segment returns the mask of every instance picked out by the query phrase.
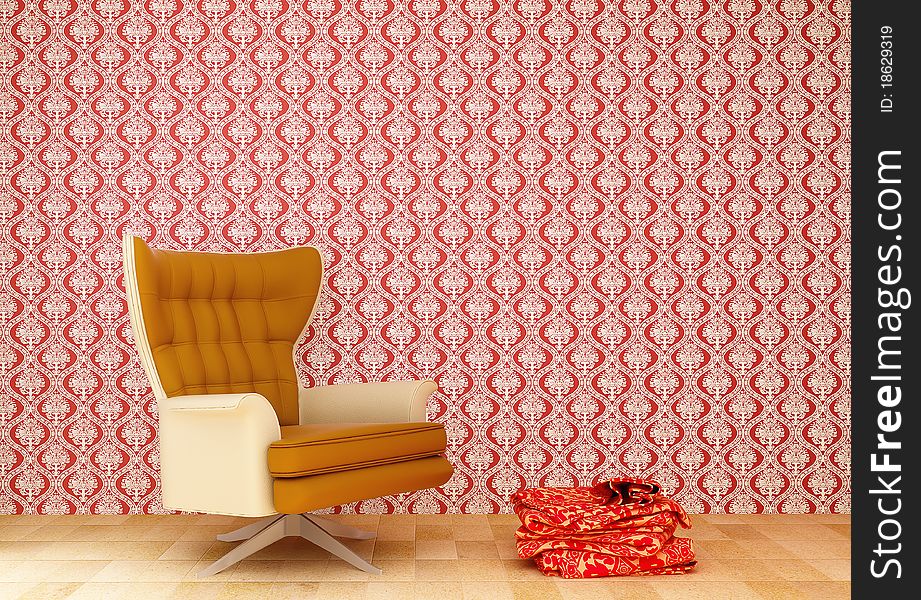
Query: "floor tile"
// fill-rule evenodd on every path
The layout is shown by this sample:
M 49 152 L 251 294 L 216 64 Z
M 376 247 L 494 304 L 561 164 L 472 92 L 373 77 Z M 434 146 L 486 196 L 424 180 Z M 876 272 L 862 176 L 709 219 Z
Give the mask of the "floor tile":
M 519 558 L 517 550 L 517 546 L 514 540 L 509 540 L 497 540 L 494 542 L 500 559 L 515 559 Z
M 284 538 L 252 555 L 247 559 L 254 560 L 328 560 L 330 556 L 329 552 L 302 538 L 293 536 Z M 235 543 L 216 542 L 221 545 L 209 549 L 209 555 L 215 552 L 218 547 L 221 551 L 215 557 L 219 557 L 238 544 Z M 363 555 L 367 554 L 373 546 L 373 541 L 364 541 L 351 547 Z M 344 541 L 348 546 L 356 543 L 349 541 Z
M 326 600 L 353 600 L 364 597 L 368 586 L 368 582 L 320 582 L 317 591 L 317 597 Z
M 453 540 L 453 530 L 451 526 L 447 525 L 416 525 L 415 532 L 415 538 L 417 541 L 440 540 Z
M 134 539 L 146 541 L 175 541 L 181 539 L 193 526 L 178 526 L 166 524 L 158 524 L 145 528 L 141 528 Z M 211 540 L 201 540 L 204 541 L 214 541 L 213 537 Z
M 329 561 L 325 560 L 286 560 L 282 562 L 276 575 L 276 582 L 315 582 L 320 581 L 321 577 L 326 570 Z
M 280 571 L 282 561 L 260 560 L 243 560 L 238 563 L 231 575 L 229 580 L 233 582 L 270 582 L 275 581 Z
M 492 524 L 491 526 L 493 538 L 497 540 L 500 539 L 515 539 L 515 533 L 518 527 L 514 525 Z
M 373 560 L 384 559 L 390 560 L 395 559 L 413 559 L 416 557 L 415 548 L 415 543 L 411 541 L 385 541 L 377 540 L 374 545 L 373 552 Z
M 707 582 L 709 583 L 677 581 L 654 582 L 651 587 L 662 600 L 758 600 L 760 595 L 744 583 L 735 581 Z
M 656 593 L 650 583 L 639 577 L 619 577 L 615 578 L 602 578 L 582 580 L 553 578 L 555 586 L 563 599 L 568 600 L 590 600 L 599 596 L 616 599 L 641 600 L 659 600 L 660 596 Z
M 553 581 L 530 582 L 509 582 L 509 586 L 515 600 L 562 600 L 562 595 L 559 589 Z
M 813 567 L 824 574 L 833 581 L 850 581 L 851 565 L 850 560 L 842 559 L 817 559 L 808 561 L 809 566 Z
M 83 584 L 79 582 L 62 582 L 36 584 L 21 584 L 21 588 L 17 591 L 20 593 L 14 596 L 13 593 L 18 590 L 10 589 L 8 591 L 4 585 L 4 592 L 10 591 L 10 598 L 15 597 L 19 600 L 63 600 L 69 596 Z
M 462 516 L 469 517 L 477 517 L 474 519 L 458 519 L 452 518 L 452 539 L 459 541 L 488 541 L 494 539 L 494 534 L 489 522 L 484 515 L 452 515 L 452 517 Z
M 120 525 L 124 527 L 134 527 L 136 526 L 147 527 L 162 523 L 168 523 L 176 520 L 176 515 L 165 515 L 141 514 L 139 515 L 129 515 L 127 519 Z
M 51 585 L 58 585 L 56 584 L 41 583 L 20 581 L 14 582 L 4 582 L 0 581 L 0 600 L 18 600 L 21 596 L 25 594 L 30 590 L 40 586 Z M 31 596 L 29 600 L 41 600 L 41 597 Z
M 491 514 L 486 516 L 487 520 L 491 525 L 496 524 L 507 525 L 513 525 L 517 527 L 521 525 L 521 521 L 516 514 Z
M 80 524 L 106 525 L 117 526 L 123 526 L 133 515 L 126 514 L 122 515 L 79 515 L 82 519 Z
M 201 515 L 196 515 L 192 521 L 195 526 L 219 526 L 224 527 L 229 531 L 251 524 L 258 522 L 261 518 L 250 518 L 227 515 L 209 514 L 203 514 Z
M 457 560 L 417 560 L 415 565 L 416 581 L 457 581 L 465 578 L 469 573 L 462 573 Z
M 463 600 L 515 600 L 515 595 L 509 583 L 504 581 L 472 581 L 466 580 L 462 582 L 462 588 Z
M 463 580 L 472 581 L 507 581 L 507 577 L 505 567 L 503 562 L 495 559 L 471 559 L 467 560 L 458 560 L 457 564 Z
M 699 561 L 706 559 L 733 558 L 750 557 L 750 554 L 744 546 L 738 542 L 726 539 L 728 540 L 694 540 L 693 545 L 695 555 Z
M 197 562 L 185 577 L 184 581 L 203 581 L 198 577 L 198 573 L 212 564 L 214 560 L 202 560 Z M 213 582 L 227 582 L 231 581 L 231 577 L 233 572 L 237 567 L 239 563 L 237 563 L 216 574 L 210 576 L 204 581 Z
M 25 525 L 7 524 L 5 525 L 0 525 L 0 542 L 14 541 L 18 541 L 26 539 L 28 535 L 43 527 L 40 525 Z
M 798 560 L 778 560 L 770 562 L 770 568 L 778 574 L 774 579 L 781 581 L 829 581 L 830 579 L 826 574 L 811 565 L 812 561 Z M 759 579 L 757 578 L 748 578 L 751 579 Z
M 17 583 L 36 583 L 45 581 L 40 575 L 41 571 L 32 566 L 33 562 L 25 560 L 6 560 L 0 559 L 0 584 L 4 584 L 0 588 L 1 589 L 7 585 Z M 39 578 L 32 578 L 33 574 L 39 574 Z
M 411 524 L 407 525 L 403 524 L 381 524 L 376 531 L 376 539 L 384 541 L 413 541 L 416 539 L 415 532 L 415 525 Z
M 153 583 L 108 583 L 88 582 L 78 588 L 70 595 L 68 600 L 101 600 L 139 598 L 150 600 L 168 599 L 173 597 L 178 584 Z
M 381 519 L 381 515 L 373 514 L 340 514 L 336 515 L 316 515 L 322 518 L 338 522 L 365 530 L 372 530 L 377 528 Z M 443 517 L 445 515 L 439 515 Z
M 319 583 L 313 582 L 277 582 L 271 585 L 271 596 L 272 600 L 311 600 L 315 598 L 319 598 Z
M 286 538 L 204 581 L 196 573 L 239 544 L 216 541 L 215 536 L 254 521 L 213 515 L 17 516 L 17 521 L 0 515 L 0 599 L 73 597 L 99 599 L 125 597 L 235 599 L 256 598 L 268 600 L 345 598 L 458 600 L 485 598 L 524 600 L 598 599 L 725 598 L 837 600 L 848 597 L 850 570 L 850 527 L 848 515 L 692 515 L 693 528 L 679 534 L 693 539 L 700 565 L 689 575 L 568 580 L 543 575 L 532 561 L 518 559 L 514 535 L 519 523 L 516 515 L 324 515 L 330 519 L 379 533 L 375 540 L 342 540 L 348 547 L 383 570 L 380 576 L 366 574 L 301 538 Z
M 647 577 L 651 580 L 668 581 L 677 577 L 684 580 L 697 581 L 722 581 L 720 582 L 747 580 L 763 580 L 776 578 L 776 574 L 768 565 L 767 561 L 748 559 L 710 559 L 699 561 L 695 569 L 688 574 L 679 576 L 669 575 Z
M 83 531 L 84 527 L 78 524 L 61 525 L 53 524 L 39 527 L 24 538 L 29 541 L 57 541 L 71 539 L 70 536 Z M 96 531 L 111 532 L 121 533 L 121 528 L 116 528 L 105 526 L 104 528 L 100 527 L 95 528 Z M 102 540 L 107 538 L 98 538 Z
M 158 558 L 172 543 L 163 541 L 157 542 L 79 542 L 60 541 L 43 546 L 33 557 L 40 560 L 152 560 Z
M 27 567 L 22 570 L 23 576 L 27 573 L 30 581 L 65 582 L 87 582 L 107 565 L 109 561 L 86 560 L 74 561 L 36 561 L 27 561 Z
M 217 596 L 215 600 L 272 600 L 272 588 L 273 584 L 269 583 L 253 582 L 229 582 L 224 584 Z
M 414 583 L 411 581 L 374 581 L 367 584 L 365 595 L 365 600 L 404 600 L 413 598 L 414 594 Z
M 232 531 L 234 527 L 209 525 L 196 525 L 187 528 L 176 540 L 183 541 L 215 541 L 218 535 Z
M 850 582 L 801 582 L 797 584 L 797 588 L 803 592 L 805 596 L 811 600 L 845 600 L 851 598 L 851 587 Z
M 482 514 L 453 514 L 448 516 L 453 527 L 469 527 L 488 526 L 489 522 L 488 515 Z
M 828 528 L 842 536 L 849 539 L 851 535 L 851 528 L 850 524 L 839 524 L 829 523 L 824 526 Z
M 377 560 L 372 564 L 382 570 L 381 576 L 370 576 L 368 581 L 408 581 L 410 582 L 415 580 L 415 567 L 416 561 L 412 559 L 399 559 L 397 560 Z
M 851 554 L 851 545 L 850 540 L 786 540 L 779 543 L 794 556 L 800 558 L 809 560 L 818 559 L 849 559 Z
M 548 579 L 540 571 L 532 560 L 513 559 L 511 560 L 502 560 L 506 575 L 509 581 L 540 581 Z
M 158 560 L 200 560 L 212 545 L 212 542 L 175 542 L 164 551 L 158 558 Z
M 692 524 L 696 527 L 698 523 L 721 524 L 740 524 L 745 523 L 743 515 L 727 514 L 693 514 L 689 516 Z
M 496 542 L 492 541 L 455 541 L 456 552 L 458 559 L 494 559 L 499 559 Z
M 159 581 L 172 582 L 183 582 L 198 562 L 194 560 L 158 560 L 156 561 L 150 561 L 146 570 L 141 573 L 140 581 L 155 582 Z
M 764 559 L 797 558 L 783 542 L 777 542 L 766 539 L 750 539 L 728 540 L 694 540 L 693 544 L 695 553 L 700 560 L 713 558 Z
M 213 561 L 219 559 L 235 547 L 237 543 L 222 542 L 218 541 L 211 542 L 187 542 L 190 543 L 198 543 L 209 544 L 208 548 L 200 559 L 201 560 Z M 255 554 L 250 556 L 251 560 L 253 558 L 259 557 L 260 553 Z M 286 540 L 280 540 L 277 544 L 283 544 Z
M 417 581 L 413 585 L 413 598 L 416 600 L 454 600 L 463 598 L 463 591 L 461 582 L 457 581 Z
M 170 597 L 176 600 L 213 600 L 221 595 L 226 583 L 222 582 L 200 581 L 191 582 L 187 581 L 178 584 L 174 589 Z
M 417 540 L 415 543 L 415 558 L 418 560 L 440 560 L 457 559 L 456 543 L 452 540 Z
M 752 525 L 758 532 L 771 539 L 776 540 L 829 540 L 840 541 L 848 538 L 848 536 L 840 531 L 836 530 L 834 525 L 811 525 L 807 524 L 787 525 L 763 524 L 761 525 Z
M 132 582 L 141 580 L 141 575 L 148 567 L 151 561 L 111 561 L 96 573 L 90 580 L 92 582 Z
M 746 524 L 720 524 L 715 526 L 717 530 L 725 534 L 727 538 L 738 541 L 743 540 L 749 540 L 766 539 L 767 536 L 759 530 L 757 526 Z
M 779 581 L 750 581 L 745 583 L 754 593 L 757 598 L 765 600 L 808 600 L 803 594 L 799 586 L 796 582 Z
M 732 539 L 716 525 L 705 523 L 703 524 L 694 524 L 690 530 L 685 531 L 683 530 L 678 533 L 683 536 L 690 537 L 696 540 L 701 540 Z
M 0 561 L 8 561 L 27 560 L 35 557 L 37 553 L 53 542 L 12 541 L 0 542 Z
M 353 582 L 367 581 L 371 578 L 370 574 L 360 570 L 348 563 L 339 559 L 328 561 L 327 568 L 320 574 L 319 581 L 326 581 Z
M 735 515 L 741 523 L 763 524 L 767 521 L 773 524 L 830 524 L 849 525 L 851 521 L 851 515 L 847 514 L 746 514 L 742 515 Z
M 746 582 L 746 585 L 758 594 L 758 598 L 764 600 L 850 600 L 850 585 L 846 582 L 794 582 L 760 581 L 758 582 Z
M 141 535 L 151 528 L 150 526 L 122 526 L 116 527 L 105 525 L 83 525 L 64 528 L 53 527 L 56 529 L 64 529 L 69 530 L 62 537 L 56 538 L 68 541 L 135 541 L 142 539 Z M 42 529 L 53 529 L 50 526 Z
M 379 527 L 387 526 L 396 527 L 406 527 L 404 526 L 414 527 L 416 522 L 416 515 L 404 513 L 396 513 L 394 514 L 386 514 L 380 515 L 379 522 Z
M 0 525 L 35 526 L 44 526 L 59 521 L 62 517 L 50 515 L 21 514 L 15 515 L 0 515 Z

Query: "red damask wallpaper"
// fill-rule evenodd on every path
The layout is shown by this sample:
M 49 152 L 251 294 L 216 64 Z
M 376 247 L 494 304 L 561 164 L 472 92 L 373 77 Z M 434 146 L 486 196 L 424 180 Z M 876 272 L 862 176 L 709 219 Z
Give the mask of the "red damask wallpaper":
M 128 230 L 160 247 L 244 252 L 311 243 L 323 249 L 328 267 L 327 291 L 298 365 L 308 384 L 432 376 L 441 384 L 429 416 L 446 424 L 456 476 L 438 490 L 344 506 L 356 511 L 507 512 L 509 495 L 528 485 L 569 486 L 617 475 L 654 477 L 691 512 L 849 511 L 849 218 L 849 2 L 719 0 L 0 0 L 0 512 L 160 512 L 156 408 L 133 347 L 122 286 L 120 236 Z

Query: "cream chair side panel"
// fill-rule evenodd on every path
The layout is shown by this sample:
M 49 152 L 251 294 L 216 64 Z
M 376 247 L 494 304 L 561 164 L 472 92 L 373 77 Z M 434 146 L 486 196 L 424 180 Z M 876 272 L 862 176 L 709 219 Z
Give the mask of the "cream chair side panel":
M 426 418 L 426 406 L 428 398 L 439 388 L 433 380 L 422 380 L 324 386 L 309 388 L 300 388 L 299 393 L 300 420 L 302 424 L 313 423 L 360 422 L 424 422 Z
M 276 415 L 268 401 L 260 394 L 186 396 L 159 400 L 161 471 L 161 482 L 164 508 L 176 510 L 255 517 L 275 514 L 273 499 L 273 481 L 267 466 L 267 447 L 280 438 L 280 430 Z M 240 397 L 237 403 L 226 401 L 234 396 Z
M 127 233 L 123 236 L 122 245 L 127 305 L 132 332 L 134 336 L 138 352 L 140 362 L 147 375 L 156 399 L 160 400 L 166 396 L 153 360 L 152 353 L 144 324 L 144 319 L 140 307 L 140 300 L 137 279 L 133 236 Z

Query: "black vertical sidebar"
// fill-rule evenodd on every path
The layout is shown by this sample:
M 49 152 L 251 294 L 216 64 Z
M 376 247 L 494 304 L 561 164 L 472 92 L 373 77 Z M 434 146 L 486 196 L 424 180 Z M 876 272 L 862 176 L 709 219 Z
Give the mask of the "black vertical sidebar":
M 916 559 L 921 541 L 916 527 L 919 495 L 915 492 L 921 483 L 918 411 L 921 365 L 917 360 L 919 314 L 921 310 L 921 289 L 918 285 L 921 256 L 917 243 L 921 233 L 921 220 L 916 209 L 921 165 L 918 160 L 919 75 L 921 71 L 921 37 L 916 18 L 917 3 L 909 2 L 854 0 L 852 8 L 852 465 L 852 598 L 917 598 L 921 568 Z

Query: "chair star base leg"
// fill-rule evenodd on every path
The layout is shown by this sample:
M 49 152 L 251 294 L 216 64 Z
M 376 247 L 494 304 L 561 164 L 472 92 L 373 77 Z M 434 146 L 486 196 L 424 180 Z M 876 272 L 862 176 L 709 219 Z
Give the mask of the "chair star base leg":
M 311 514 L 303 513 L 304 518 L 314 523 L 331 535 L 335 537 L 360 540 L 372 539 L 376 537 L 375 533 L 366 531 L 347 525 Z
M 332 536 L 339 535 L 356 539 L 371 539 L 375 535 L 324 519 L 319 519 L 313 516 L 297 515 L 296 520 L 292 525 L 297 527 L 296 534 L 321 547 L 359 569 L 366 572 L 377 575 L 381 574 L 381 569 L 375 567 L 360 557 Z M 326 529 L 327 525 L 335 525 L 330 529 Z
M 283 538 L 290 536 L 299 536 L 322 548 L 359 569 L 369 573 L 379 575 L 382 571 L 360 557 L 332 536 L 338 536 L 356 539 L 372 539 L 374 534 L 312 515 L 297 514 L 272 517 L 267 518 L 229 533 L 218 536 L 221 541 L 245 540 L 222 557 L 207 567 L 198 572 L 197 577 L 202 578 L 216 574 Z
M 216 538 L 218 541 L 229 542 L 247 540 L 273 523 L 284 517 L 277 515 L 264 518 L 256 522 L 231 532 L 217 535 Z

